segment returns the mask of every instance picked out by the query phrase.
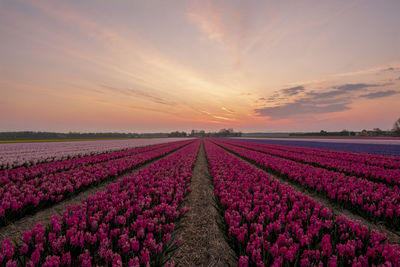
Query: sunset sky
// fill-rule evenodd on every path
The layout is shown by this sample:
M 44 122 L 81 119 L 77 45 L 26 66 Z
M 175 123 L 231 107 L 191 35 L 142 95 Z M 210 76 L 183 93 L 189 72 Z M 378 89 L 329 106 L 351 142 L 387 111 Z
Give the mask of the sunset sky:
M 229 127 L 246 132 L 261 131 L 283 131 L 358 130 L 375 128 L 390 129 L 400 113 L 400 0 L 266 1 L 98 1 L 34 1 L 0 0 L 0 131 L 28 130 L 55 131 L 101 131 L 148 132 L 197 129 L 214 130 Z

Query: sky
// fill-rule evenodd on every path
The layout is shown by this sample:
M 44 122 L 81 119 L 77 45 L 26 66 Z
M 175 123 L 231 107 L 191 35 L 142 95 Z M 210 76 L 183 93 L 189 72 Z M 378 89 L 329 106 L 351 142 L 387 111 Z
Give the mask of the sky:
M 400 115 L 400 1 L 396 0 L 268 1 L 160 1 L 101 0 L 41 1 L 0 0 L 0 131 L 31 130 L 35 131 L 128 132 L 151 132 L 199 129 L 211 131 L 227 128 L 248 132 L 261 132 L 339 130 L 390 129 Z

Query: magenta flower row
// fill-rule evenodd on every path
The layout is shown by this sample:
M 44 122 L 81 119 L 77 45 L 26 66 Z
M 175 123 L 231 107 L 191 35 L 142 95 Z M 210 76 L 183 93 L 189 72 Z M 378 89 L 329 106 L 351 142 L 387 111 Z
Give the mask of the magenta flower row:
M 0 186 L 12 182 L 16 183 L 25 181 L 34 178 L 34 177 L 47 175 L 58 172 L 65 171 L 85 166 L 108 161 L 112 159 L 116 159 L 125 157 L 140 153 L 149 151 L 168 146 L 171 145 L 168 143 L 162 143 L 164 144 L 153 145 L 149 146 L 130 149 L 87 156 L 73 158 L 57 161 L 48 162 L 8 169 L 0 170 Z
M 16 246 L 6 238 L 1 245 L 0 258 L 0 265 L 13 266 L 25 265 L 30 266 L 139 266 L 162 265 L 166 262 L 165 254 L 175 246 L 178 241 L 172 239 L 171 235 L 175 228 L 177 222 L 188 209 L 181 206 L 185 196 L 190 190 L 189 186 L 193 168 L 200 142 L 198 139 L 187 146 L 168 156 L 151 164 L 134 174 L 108 186 L 105 191 L 96 193 L 77 206 L 68 206 L 60 220 L 56 215 L 52 217 L 50 226 L 45 228 L 39 223 L 32 229 L 24 233 L 22 237 L 23 242 L 22 246 Z M 173 266 L 173 262 L 166 265 Z
M 389 168 L 400 169 L 400 157 L 396 156 L 382 155 L 341 151 L 325 149 L 320 149 L 304 147 L 299 147 L 283 145 L 274 144 L 258 143 L 255 144 L 250 142 L 238 141 L 238 143 L 242 143 L 252 145 L 252 147 L 261 147 L 293 152 L 302 154 L 319 156 L 323 157 L 332 158 L 344 161 L 348 161 L 366 164 L 385 168 Z
M 143 164 L 153 159 L 164 155 L 193 141 L 194 140 L 189 140 L 170 143 L 157 149 L 139 153 L 132 153 L 128 150 L 124 151 L 127 156 L 91 165 L 83 166 L 63 172 L 57 172 L 35 177 L 31 179 L 20 179 L 10 180 L 0 187 L 0 223 L 5 224 L 10 220 L 24 216 L 31 209 L 40 208 L 40 205 L 46 205 L 50 203 L 58 202 L 67 196 L 72 194 L 78 192 L 84 188 L 110 178 L 115 177 L 133 168 Z
M 400 167 L 396 169 L 390 168 L 386 168 L 382 166 L 370 165 L 364 162 L 357 162 L 349 160 L 344 157 L 335 157 L 334 153 L 327 157 L 327 152 L 319 153 L 314 150 L 311 152 L 305 149 L 302 153 L 300 148 L 295 152 L 290 151 L 278 146 L 278 149 L 273 145 L 256 144 L 248 142 L 229 141 L 228 143 L 270 154 L 274 156 L 284 157 L 288 159 L 313 165 L 319 167 L 327 168 L 327 169 L 340 172 L 344 172 L 349 175 L 359 176 L 378 182 L 383 182 L 390 185 L 400 185 Z M 367 154 L 363 156 L 368 159 L 370 155 Z M 400 163 L 400 157 L 398 161 Z
M 398 187 L 390 188 L 381 183 L 375 183 L 365 179 L 348 176 L 342 173 L 335 172 L 301 163 L 273 156 L 247 149 L 231 145 L 226 142 L 216 141 L 216 143 L 253 162 L 257 165 L 270 171 L 285 177 L 309 189 L 314 190 L 345 207 L 371 220 L 375 221 L 380 220 L 385 221 L 388 226 L 396 229 L 400 229 L 400 190 Z
M 215 189 L 215 194 L 224 210 L 224 219 L 227 229 L 228 238 L 239 257 L 239 266 L 340 266 L 400 266 L 400 248 L 387 242 L 385 236 L 343 216 L 335 217 L 329 209 L 316 202 L 312 199 L 296 191 L 290 186 L 281 184 L 275 179 L 264 172 L 238 158 L 207 140 L 205 146 L 211 175 Z
M 137 139 L 111 140 L 72 141 L 54 142 L 13 143 L 0 143 L 0 169 L 19 166 L 28 164 L 30 165 L 42 162 L 61 160 L 72 157 L 79 157 L 87 155 L 116 151 L 125 149 L 171 142 L 181 141 L 188 138 L 151 138 L 149 139 L 143 138 Z

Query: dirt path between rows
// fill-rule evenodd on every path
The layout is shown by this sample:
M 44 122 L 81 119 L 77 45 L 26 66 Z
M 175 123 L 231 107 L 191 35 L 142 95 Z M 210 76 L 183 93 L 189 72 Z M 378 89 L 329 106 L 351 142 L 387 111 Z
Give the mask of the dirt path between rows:
M 265 172 L 269 175 L 278 180 L 281 184 L 285 184 L 290 186 L 299 192 L 303 194 L 308 196 L 317 202 L 330 209 L 335 216 L 344 215 L 350 219 L 360 221 L 360 223 L 370 228 L 378 231 L 387 235 L 388 241 L 393 244 L 400 244 L 400 233 L 399 233 L 387 228 L 384 224 L 376 224 L 371 222 L 367 220 L 363 217 L 353 213 L 349 210 L 340 207 L 336 204 L 332 203 L 329 199 L 324 197 L 320 195 L 316 192 L 313 192 L 287 179 L 269 172 L 250 161 L 236 154 L 228 149 L 221 147 L 226 151 L 257 168 Z
M 14 222 L 0 228 L 0 244 L 4 238 L 8 238 L 12 240 L 17 244 L 21 244 L 22 240 L 22 234 L 26 231 L 30 230 L 35 226 L 37 222 L 41 222 L 44 226 L 49 224 L 52 215 L 58 214 L 61 219 L 62 214 L 68 205 L 74 206 L 79 204 L 85 199 L 99 191 L 103 191 L 109 184 L 114 183 L 126 176 L 133 174 L 146 167 L 154 162 L 163 158 L 181 149 L 181 148 L 170 152 L 165 155 L 149 161 L 139 167 L 134 168 L 134 169 L 114 178 L 111 178 L 103 181 L 97 186 L 93 186 L 82 192 L 65 199 L 60 202 L 53 205 L 49 207 L 43 209 L 31 215 L 28 215 Z
M 211 179 L 208 172 L 208 165 L 205 153 L 203 141 L 195 164 L 191 185 L 192 191 L 188 196 L 184 205 L 191 209 L 182 220 L 177 234 L 182 236 L 182 245 L 175 253 L 172 258 L 179 266 L 237 266 L 237 261 L 235 258 L 235 254 L 226 242 L 223 234 L 218 227 L 217 222 L 219 215 L 214 206 L 215 205 L 213 188 L 211 183 Z

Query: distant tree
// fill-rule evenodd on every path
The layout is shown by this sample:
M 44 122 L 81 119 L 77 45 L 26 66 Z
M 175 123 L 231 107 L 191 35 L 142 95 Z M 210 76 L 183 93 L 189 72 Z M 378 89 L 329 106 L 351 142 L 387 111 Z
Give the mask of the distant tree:
M 321 130 L 320 133 L 320 135 L 324 135 L 322 136 L 328 135 L 327 131 L 323 130 Z
M 394 123 L 393 128 L 392 130 L 394 135 L 396 136 L 400 136 L 400 118 Z
M 174 132 L 172 132 L 168 134 L 168 137 L 186 137 L 187 135 L 187 133 L 183 131 L 182 132 L 176 131 Z
M 341 136 L 349 136 L 350 135 L 348 130 L 347 129 L 343 129 L 340 133 Z

